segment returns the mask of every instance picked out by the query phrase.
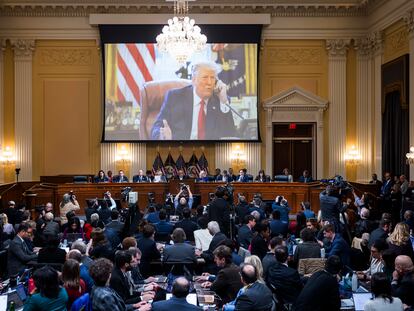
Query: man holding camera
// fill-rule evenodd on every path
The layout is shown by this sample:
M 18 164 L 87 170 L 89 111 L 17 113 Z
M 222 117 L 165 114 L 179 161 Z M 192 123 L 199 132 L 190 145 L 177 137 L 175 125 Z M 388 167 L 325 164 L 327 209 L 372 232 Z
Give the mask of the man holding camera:
M 174 200 L 175 214 L 180 216 L 181 217 L 182 216 L 182 212 L 185 207 L 187 207 L 191 210 L 193 202 L 193 195 L 190 189 L 189 185 L 181 184 L 180 190 L 178 194 L 175 196 Z M 186 197 L 188 193 L 188 201 Z

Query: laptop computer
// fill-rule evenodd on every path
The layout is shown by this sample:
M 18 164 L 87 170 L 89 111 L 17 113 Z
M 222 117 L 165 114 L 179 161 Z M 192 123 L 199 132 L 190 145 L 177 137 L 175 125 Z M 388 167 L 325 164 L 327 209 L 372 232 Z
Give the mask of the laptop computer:
M 371 298 L 372 300 L 372 293 L 353 293 L 352 297 L 353 297 L 355 311 L 362 311 L 364 310 L 364 306 Z
M 82 233 L 68 233 L 66 236 L 66 240 L 70 243 L 72 243 L 79 239 L 83 239 L 83 237 Z
M 187 295 L 186 300 L 188 303 L 193 305 L 197 306 L 197 295 L 195 293 L 191 293 Z M 172 294 L 171 293 L 167 293 L 166 296 L 166 300 L 169 300 L 172 296 Z
M 11 302 L 14 302 L 15 304 L 15 308 L 17 309 L 22 308 L 27 297 L 23 284 L 19 284 L 15 289 L 7 293 L 8 298 L 7 299 L 7 303 L 9 306 Z

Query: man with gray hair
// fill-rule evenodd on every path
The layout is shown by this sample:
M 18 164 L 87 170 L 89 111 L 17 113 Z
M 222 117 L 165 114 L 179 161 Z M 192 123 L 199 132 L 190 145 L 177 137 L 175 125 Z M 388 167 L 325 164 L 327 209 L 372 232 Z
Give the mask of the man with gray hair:
M 210 221 L 208 224 L 208 229 L 210 233 L 213 237 L 210 243 L 208 250 L 205 251 L 200 255 L 205 259 L 206 263 L 211 265 L 213 263 L 214 257 L 213 253 L 216 248 L 220 245 L 227 239 L 226 235 L 221 232 L 220 233 L 220 228 L 218 223 L 215 221 Z
M 229 99 L 227 95 L 227 88 L 225 84 L 217 78 L 218 72 L 216 63 L 204 62 L 193 65 L 192 72 L 192 84 L 178 89 L 173 89 L 167 92 L 163 103 L 159 113 L 151 131 L 151 138 L 159 140 L 217 140 L 223 137 L 234 137 L 235 133 L 235 127 L 232 112 L 229 106 Z

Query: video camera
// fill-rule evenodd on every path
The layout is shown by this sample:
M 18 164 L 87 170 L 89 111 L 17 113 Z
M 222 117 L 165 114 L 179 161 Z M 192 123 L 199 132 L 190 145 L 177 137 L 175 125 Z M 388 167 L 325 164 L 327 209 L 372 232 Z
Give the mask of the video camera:
M 132 190 L 132 188 L 130 187 L 126 187 L 122 189 L 121 194 L 122 200 L 127 201 L 128 199 L 129 194 Z

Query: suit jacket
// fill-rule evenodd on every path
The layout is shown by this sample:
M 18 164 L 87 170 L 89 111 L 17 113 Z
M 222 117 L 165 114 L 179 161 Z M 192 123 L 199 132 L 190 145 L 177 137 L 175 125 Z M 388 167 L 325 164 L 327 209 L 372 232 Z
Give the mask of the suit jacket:
M 10 277 L 19 273 L 27 267 L 27 262 L 33 261 L 37 259 L 37 255 L 31 251 L 29 249 L 25 242 L 24 242 L 17 234 L 10 243 L 8 251 L 8 272 Z
M 202 257 L 208 262 L 212 263 L 214 258 L 213 253 L 214 251 L 221 243 L 227 239 L 227 236 L 221 232 L 217 232 L 213 237 L 210 243 L 209 247 L 207 251 L 203 252 Z
M 168 246 L 164 249 L 163 256 L 163 260 L 166 262 L 181 262 L 194 263 L 196 262 L 195 251 L 194 246 L 191 245 L 186 243 L 175 243 L 174 245 Z
M 129 181 L 128 177 L 124 175 L 122 178 L 122 180 L 121 182 L 121 177 L 118 175 L 117 175 L 113 177 L 112 182 L 114 183 L 129 182 Z
M 350 262 L 350 248 L 348 244 L 339 234 L 335 234 L 334 240 L 332 242 L 329 252 L 327 252 L 326 257 L 327 258 L 333 255 L 340 257 L 342 264 L 345 265 L 349 266 Z
M 268 244 L 264 238 L 259 234 L 258 234 L 252 239 L 251 246 L 251 253 L 252 255 L 256 255 L 262 260 L 268 251 Z
M 195 241 L 194 236 L 194 231 L 199 229 L 198 225 L 194 222 L 189 219 L 183 219 L 182 221 L 178 222 L 175 224 L 175 228 L 182 228 L 184 231 L 186 235 L 187 240 L 193 242 Z
M 235 180 L 232 181 L 241 182 L 248 182 L 249 180 L 248 176 L 246 175 L 240 176 L 242 175 L 238 175 Z
M 211 287 L 212 292 L 213 290 L 217 295 L 221 297 L 223 304 L 227 303 L 235 299 L 239 290 L 243 287 L 239 273 L 240 271 L 239 267 L 233 264 L 229 264 L 220 270 L 216 278 Z
M 140 301 L 140 298 L 138 294 L 130 294 L 130 288 L 131 284 L 129 284 L 129 282 L 127 278 L 119 268 L 115 267 L 114 267 L 111 274 L 110 283 L 110 288 L 112 288 L 123 300 L 126 304 L 130 304 L 135 303 Z
M 253 237 L 253 233 L 251 229 L 246 225 L 242 225 L 238 231 L 238 241 L 239 245 L 246 249 L 248 249 Z
M 381 228 L 374 229 L 371 233 L 368 245 L 369 249 L 370 249 L 372 245 L 373 245 L 376 240 L 381 240 L 386 241 L 386 240 L 388 237 L 388 233 Z
M 223 175 L 219 175 L 214 179 L 217 181 L 228 182 L 232 182 L 233 180 L 231 175 L 228 174 L 224 176 Z
M 169 311 L 173 310 L 192 311 L 198 311 L 203 309 L 201 308 L 188 303 L 185 298 L 178 298 L 174 296 L 168 300 L 158 301 L 153 303 L 152 306 L 152 310 L 155 311 Z
M 210 205 L 208 209 L 208 217 L 210 221 L 217 221 L 219 225 L 221 230 L 224 231 L 227 229 L 230 220 L 229 217 L 229 213 L 228 202 L 222 198 L 216 198 Z
M 406 273 L 397 283 L 393 282 L 392 283 L 393 296 L 400 298 L 403 303 L 413 307 L 414 303 L 414 295 L 413 297 L 414 289 L 414 272 L 409 272 L 411 273 Z
M 58 248 L 54 248 L 44 247 L 43 248 L 39 250 L 38 257 L 38 262 L 41 263 L 60 263 L 63 265 L 66 259 L 66 251 L 62 249 Z
M 112 221 L 108 223 L 104 228 L 114 231 L 120 238 L 124 228 L 124 223 L 118 220 L 112 220 Z
M 136 175 L 134 176 L 133 177 L 133 181 L 134 183 L 143 182 L 149 182 L 148 177 L 144 175 L 142 176 Z
M 383 185 L 382 185 L 380 193 L 385 199 L 389 199 L 391 194 L 391 191 L 393 184 L 392 180 L 387 181 L 389 182 L 385 181 L 384 181 Z
M 256 182 L 270 182 L 270 176 L 266 175 L 262 176 L 262 177 L 258 175 L 257 175 L 254 180 Z
M 140 238 L 137 243 L 137 247 L 141 250 L 142 254 L 140 266 L 140 270 L 144 276 L 145 277 L 149 276 L 150 272 L 150 262 L 153 260 L 158 259 L 162 256 L 161 255 L 156 246 L 156 242 L 151 239 L 147 238 Z
M 163 127 L 163 120 L 167 121 L 171 130 L 173 140 L 190 140 L 191 134 L 193 115 L 193 86 L 192 85 L 181 88 L 169 90 L 166 95 L 159 113 L 151 131 L 151 139 L 160 139 L 160 128 Z M 223 113 L 220 108 L 220 102 L 218 96 L 214 94 L 210 98 L 207 105 L 207 111 L 205 121 L 205 128 L 208 129 L 205 133 L 205 139 L 210 140 L 219 140 L 223 137 L 231 137 L 235 136 L 235 130 L 232 112 Z
M 109 180 L 107 176 L 104 176 L 102 179 L 98 176 L 94 176 L 94 183 L 102 183 L 109 182 Z
M 305 178 L 303 175 L 299 177 L 298 182 L 307 183 L 312 182 L 314 181 L 312 177 L 310 176 L 305 179 Z
M 60 227 L 58 223 L 54 221 L 47 221 L 43 231 L 43 235 L 51 235 L 56 236 L 58 235 L 60 231 Z
M 299 275 L 298 271 L 280 263 L 276 263 L 269 267 L 266 282 L 270 288 L 275 288 L 278 299 L 280 299 L 282 303 L 294 303 L 303 286 Z
M 271 310 L 273 304 L 272 293 L 267 286 L 257 281 L 255 283 L 251 284 L 245 289 L 243 293 L 236 298 L 235 305 L 235 311 L 266 311 Z

